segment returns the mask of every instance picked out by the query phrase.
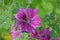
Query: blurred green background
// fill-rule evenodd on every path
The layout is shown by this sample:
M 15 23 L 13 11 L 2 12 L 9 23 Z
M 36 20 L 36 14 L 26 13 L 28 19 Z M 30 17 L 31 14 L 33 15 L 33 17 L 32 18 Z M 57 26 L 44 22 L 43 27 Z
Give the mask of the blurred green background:
M 49 26 L 51 31 L 51 37 L 60 37 L 60 0 L 0 0 L 0 40 L 13 40 L 11 39 L 11 32 L 10 31 L 13 25 L 15 24 L 15 22 L 16 21 L 14 17 L 15 14 L 19 11 L 20 8 L 25 8 L 26 9 L 26 8 L 29 8 L 29 7 L 34 9 L 38 9 L 39 10 L 39 14 L 38 14 L 42 18 L 42 27 L 41 28 L 38 28 L 39 30 L 41 30 Z M 36 40 L 36 39 L 33 39 L 33 40 Z M 27 40 L 27 39 L 24 39 Z M 26 36 L 26 35 L 25 35 Z M 27 35 L 28 36 L 28 35 Z M 8 38 L 7 38 L 8 37 Z M 26 37 L 27 38 L 27 37 Z

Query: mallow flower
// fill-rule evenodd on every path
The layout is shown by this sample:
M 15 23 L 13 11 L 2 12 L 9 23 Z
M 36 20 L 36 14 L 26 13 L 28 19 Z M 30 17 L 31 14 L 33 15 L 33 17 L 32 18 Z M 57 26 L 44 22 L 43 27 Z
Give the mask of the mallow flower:
M 21 38 L 22 36 L 22 31 L 19 27 L 19 29 L 16 29 L 16 25 L 15 24 L 12 28 L 11 32 L 12 38 L 12 40 L 14 40 L 18 37 Z
M 31 32 L 35 29 L 37 28 L 35 27 L 41 27 L 41 24 L 42 20 L 38 15 L 38 11 L 39 10 L 30 8 L 24 9 L 25 8 L 20 8 L 19 12 L 16 13 L 15 17 L 18 21 L 16 23 L 19 28 L 21 28 L 22 31 L 27 32 Z
M 30 34 L 30 38 L 37 38 L 39 40 L 50 40 L 50 32 L 49 28 L 46 28 L 46 29 L 38 31 L 34 31 L 34 32 Z

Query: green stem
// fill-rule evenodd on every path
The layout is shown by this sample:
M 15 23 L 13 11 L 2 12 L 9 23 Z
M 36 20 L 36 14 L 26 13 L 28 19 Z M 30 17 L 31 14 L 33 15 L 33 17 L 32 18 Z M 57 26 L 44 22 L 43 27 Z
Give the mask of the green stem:
M 24 36 L 22 36 L 21 40 L 24 40 Z
M 8 10 L 8 14 L 11 10 L 11 9 L 13 6 L 15 2 L 15 0 L 13 0 L 12 4 L 11 5 Z
M 2 8 L 4 8 L 4 0 L 2 2 Z
M 26 8 L 26 9 L 30 7 L 29 3 Z

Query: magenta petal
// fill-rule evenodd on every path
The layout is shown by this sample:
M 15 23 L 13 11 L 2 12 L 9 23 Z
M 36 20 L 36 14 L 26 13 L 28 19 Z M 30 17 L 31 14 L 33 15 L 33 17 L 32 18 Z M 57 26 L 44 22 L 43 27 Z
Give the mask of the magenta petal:
M 35 9 L 33 10 L 32 8 L 28 8 L 27 11 L 27 16 L 29 19 L 33 19 L 36 15 L 37 17 L 38 11 L 39 10 Z
M 28 24 L 25 23 L 27 22 L 23 22 L 19 21 L 16 23 L 18 27 L 20 27 L 22 31 L 25 31 L 27 32 L 32 29 L 31 28 Z
M 32 22 L 31 24 L 34 28 L 42 26 L 41 25 L 42 19 L 38 17 L 36 17 Z
M 22 35 L 22 34 L 21 30 L 16 30 L 16 24 L 12 29 L 11 31 L 12 35 L 12 40 L 15 40 L 17 36 L 18 37 L 21 37 Z
M 31 32 L 30 33 L 34 31 L 35 31 L 35 27 L 34 29 L 31 25 L 29 26 L 28 24 L 27 28 L 27 32 Z
M 26 31 L 28 32 L 32 32 L 32 28 L 33 29 L 30 24 L 27 24 L 26 27 Z
M 25 20 L 26 16 L 26 15 L 25 11 L 22 7 L 19 12 L 15 15 L 15 18 L 19 20 L 19 21 L 24 20 Z
M 23 21 L 17 21 L 16 24 L 18 27 L 21 27 L 21 25 Z
M 18 12 L 15 16 L 15 18 L 19 20 L 20 21 L 25 20 L 26 16 L 25 14 L 22 14 Z
M 25 23 L 27 22 L 21 22 L 19 21 L 16 23 L 18 27 L 20 27 L 22 31 L 30 32 L 31 28 L 28 24 Z
M 40 37 L 39 40 L 50 40 L 48 38 L 44 38 Z
M 38 15 L 38 11 L 39 10 L 35 9 L 32 11 L 34 12 L 34 16 Z
M 31 25 L 27 24 L 23 24 L 22 22 L 21 28 L 23 31 L 28 32 L 32 32 L 34 29 Z
M 33 21 L 38 15 L 38 10 L 36 9 L 34 9 L 33 12 L 34 13 L 32 19 Z
M 50 32 L 49 28 L 47 28 L 44 30 L 44 34 L 46 37 L 50 37 Z
M 50 32 L 49 28 L 47 28 L 41 31 L 40 32 L 39 34 L 41 35 L 42 39 L 46 40 L 50 40 Z
M 34 34 L 30 34 L 30 38 L 36 38 Z
M 20 28 L 21 28 L 22 31 L 28 31 L 26 30 L 30 31 L 28 29 L 29 25 L 28 28 L 26 22 L 23 22 L 19 21 L 15 24 Z
M 34 30 L 33 33 L 30 34 L 30 38 L 39 38 L 40 35 L 38 31 Z
M 28 32 L 32 32 L 34 29 L 31 25 L 26 23 L 27 22 L 21 22 L 19 21 L 16 23 L 18 27 L 20 27 L 22 31 Z
M 34 18 L 33 17 L 33 9 L 32 8 L 28 8 L 27 11 L 27 17 L 30 19 Z
M 30 38 L 38 38 L 38 40 L 50 40 L 50 35 L 49 37 L 50 32 L 48 28 L 44 29 L 46 30 L 37 31 L 33 31 L 33 32 L 34 33 L 30 34 Z
M 18 12 L 23 13 L 25 14 L 25 9 L 24 8 L 20 8 L 20 11 Z

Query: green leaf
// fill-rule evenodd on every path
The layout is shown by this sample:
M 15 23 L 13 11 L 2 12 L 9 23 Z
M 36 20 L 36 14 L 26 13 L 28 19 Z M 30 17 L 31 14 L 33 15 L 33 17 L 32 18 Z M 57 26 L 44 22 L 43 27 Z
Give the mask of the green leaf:
M 23 34 L 23 39 L 28 40 L 29 38 L 29 34 L 25 32 Z
M 30 39 L 33 40 L 39 40 L 36 38 L 32 38 L 34 39 Z
M 22 40 L 22 39 L 17 37 L 16 40 Z

